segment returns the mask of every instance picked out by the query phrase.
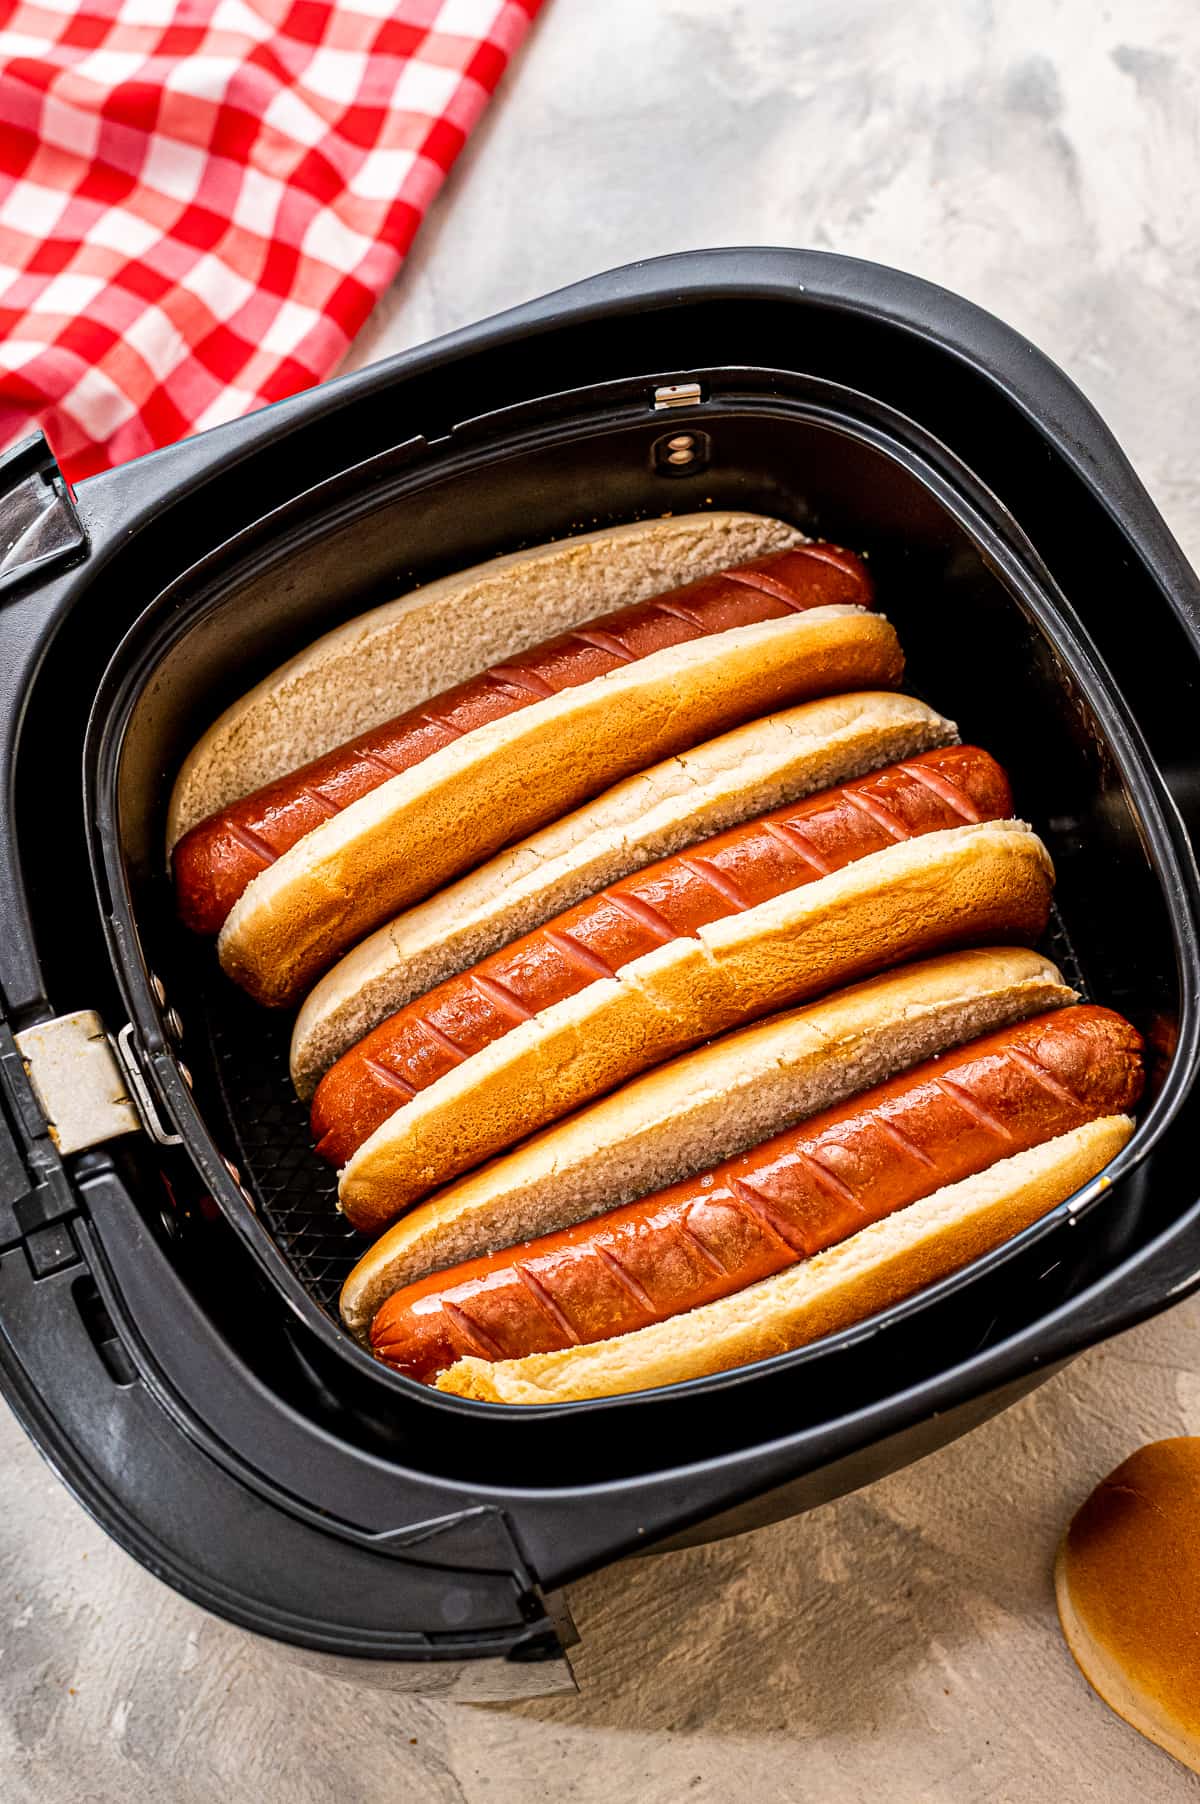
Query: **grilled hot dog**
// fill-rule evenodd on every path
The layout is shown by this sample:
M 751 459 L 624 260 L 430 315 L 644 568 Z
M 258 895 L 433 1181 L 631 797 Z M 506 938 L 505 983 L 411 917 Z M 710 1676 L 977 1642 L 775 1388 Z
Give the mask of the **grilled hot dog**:
M 290 1053 L 291 1074 L 299 1096 L 310 1103 L 318 1083 L 339 1057 L 398 1009 L 611 883 L 765 812 L 958 738 L 954 725 L 909 695 L 879 690 L 832 695 L 768 714 L 644 769 L 503 851 L 422 902 L 402 911 L 346 954 L 312 989 L 296 1017 Z
M 623 879 L 392 1015 L 333 1066 L 316 1090 L 311 1123 L 322 1156 L 342 1165 L 376 1128 L 415 1095 L 518 1024 L 673 939 L 695 936 L 700 927 L 800 887 L 894 843 L 958 825 L 1004 818 L 1012 807 L 1006 775 L 988 754 L 974 747 L 949 747 L 923 754 L 761 817 Z
M 184 923 L 199 934 L 215 935 L 252 879 L 318 826 L 376 788 L 482 726 L 672 646 L 807 609 L 837 603 L 871 606 L 872 586 L 862 562 L 851 553 L 821 542 L 774 553 L 647 601 L 602 616 L 492 668 L 208 816 L 183 836 L 172 855 L 177 902 Z
M 1121 1017 L 1103 1008 L 1078 1005 L 1010 1027 L 921 1065 L 697 1177 L 563 1231 L 440 1272 L 394 1293 L 376 1314 L 370 1336 L 376 1355 L 397 1370 L 428 1383 L 462 1356 L 494 1362 L 579 1346 L 632 1332 L 727 1296 L 814 1255 L 936 1191 L 1135 1103 L 1141 1091 L 1141 1037 Z

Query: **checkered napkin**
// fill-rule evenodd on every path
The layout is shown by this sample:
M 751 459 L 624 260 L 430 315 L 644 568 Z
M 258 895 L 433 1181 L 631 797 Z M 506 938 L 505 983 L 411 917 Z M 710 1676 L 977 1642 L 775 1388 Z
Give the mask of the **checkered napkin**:
M 0 448 L 40 424 L 72 480 L 295 392 L 329 374 L 396 270 L 433 197 L 542 0 L 0 0 Z

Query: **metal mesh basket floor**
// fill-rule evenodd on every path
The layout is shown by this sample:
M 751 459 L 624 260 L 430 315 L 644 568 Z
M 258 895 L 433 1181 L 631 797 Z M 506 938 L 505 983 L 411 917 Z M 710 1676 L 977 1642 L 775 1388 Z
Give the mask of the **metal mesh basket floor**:
M 207 989 L 203 1001 L 203 1025 L 232 1140 L 231 1154 L 256 1202 L 258 1214 L 309 1292 L 334 1316 L 339 1288 L 367 1243 L 337 1210 L 337 1173 L 313 1151 L 307 1106 L 295 1096 L 287 1064 L 292 1018 L 259 1008 L 224 979 Z

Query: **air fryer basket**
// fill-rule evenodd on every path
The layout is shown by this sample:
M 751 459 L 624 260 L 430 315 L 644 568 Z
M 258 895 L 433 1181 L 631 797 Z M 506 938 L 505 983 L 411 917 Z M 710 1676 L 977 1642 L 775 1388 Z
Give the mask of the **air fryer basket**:
M 334 1174 L 312 1153 L 305 1109 L 293 1097 L 286 1067 L 290 1020 L 255 1008 L 215 971 L 214 957 L 175 927 L 160 852 L 168 770 L 223 700 L 324 626 L 405 585 L 483 555 L 601 523 L 698 506 L 737 506 L 772 512 L 866 552 L 909 657 L 908 684 L 998 755 L 1014 777 L 1018 808 L 1047 838 L 1059 867 L 1059 904 L 1049 946 L 1078 988 L 1126 1010 L 1158 1045 L 1177 1036 L 1180 1003 L 1161 824 L 1162 788 L 1145 753 L 1122 738 L 1119 701 L 1090 657 L 1078 623 L 1014 522 L 953 455 L 913 422 L 845 387 L 783 371 L 747 367 L 665 372 L 566 394 L 473 424 L 382 479 L 339 485 L 327 511 L 319 491 L 222 554 L 217 567 L 186 574 L 138 624 L 97 697 L 98 752 L 97 841 L 114 894 L 128 874 L 133 923 L 185 1024 L 183 1044 L 201 1111 L 249 1197 L 233 1203 L 235 1226 L 284 1255 L 266 1267 L 297 1308 L 319 1305 L 326 1348 L 338 1290 L 363 1243 L 336 1212 Z M 1037 1318 L 1104 1270 L 1136 1232 L 1146 1203 L 1128 1183 L 1088 1234 L 1074 1234 L 1071 1257 L 1045 1257 L 1039 1278 L 992 1317 L 991 1334 Z M 699 431 L 703 468 L 681 479 L 661 453 L 682 422 Z M 859 1331 L 771 1363 L 823 1366 Z M 696 381 L 701 398 L 685 412 L 655 410 L 654 396 Z M 1174 1091 L 1169 1085 L 1122 1163 L 1130 1173 Z M 977 1351 L 990 1337 L 966 1316 L 967 1341 L 940 1345 L 940 1357 Z M 958 1287 L 1011 1260 L 1007 1249 L 956 1283 Z M 381 1384 L 409 1389 L 410 1381 L 373 1369 Z M 239 654 L 243 632 L 257 650 L 252 664 Z M 1124 928 L 1131 916 L 1147 924 L 1136 940 Z
M 1188 567 L 1102 424 L 1072 386 L 1024 341 L 964 302 L 897 273 L 813 253 L 728 250 L 621 270 L 94 479 L 68 497 L 43 446 L 0 465 L 0 526 L 18 490 L 35 530 L 0 534 L 0 773 L 12 801 L 0 820 L 0 1385 L 68 1482 L 137 1558 L 210 1607 L 286 1641 L 378 1659 L 540 1658 L 561 1644 L 543 1591 L 634 1548 L 738 1528 L 816 1503 L 918 1456 L 1006 1405 L 1073 1353 L 1200 1284 L 1200 1213 L 1194 1171 L 1198 882 L 1183 818 L 1200 827 L 1195 728 L 1200 683 L 1200 592 Z M 340 1330 L 333 1300 L 353 1250 L 285 1079 L 287 1023 L 250 1007 L 174 922 L 161 851 L 165 797 L 185 750 L 227 702 L 321 630 L 411 585 L 495 553 L 621 520 L 712 507 L 761 508 L 867 551 L 909 656 L 908 684 L 1009 765 L 1020 809 L 1048 839 L 1059 869 L 1059 917 L 1046 948 L 1085 991 L 1128 1012 L 1150 1036 L 1156 1073 L 1136 1136 L 1109 1176 L 979 1266 L 846 1335 L 721 1377 L 598 1403 L 515 1411 L 442 1396 L 388 1373 Z M 83 1007 L 98 1010 L 146 1088 L 148 1131 L 63 1159 L 49 1141 L 7 1032 Z M 662 461 L 664 440 L 693 432 L 704 455 L 680 472 Z M 661 388 L 699 385 L 664 409 Z

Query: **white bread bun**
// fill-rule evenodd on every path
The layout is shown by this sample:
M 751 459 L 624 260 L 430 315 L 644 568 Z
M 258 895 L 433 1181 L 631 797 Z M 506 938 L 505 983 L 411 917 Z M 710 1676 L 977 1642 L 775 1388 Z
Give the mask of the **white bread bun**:
M 1072 1520 L 1059 1550 L 1055 1576 L 1059 1616 L 1068 1646 L 1088 1682 L 1118 1715 L 1193 1771 L 1200 1772 L 1200 1540 L 1200 1437 L 1179 1437 L 1153 1443 L 1138 1450 L 1096 1488 Z
M 176 779 L 168 810 L 167 850 L 205 816 L 485 668 L 601 613 L 625 606 L 803 540 L 798 530 L 769 516 L 725 511 L 644 521 L 598 531 L 496 558 L 440 579 L 340 625 L 279 667 L 224 712 L 188 755 Z
M 434 1271 L 567 1227 L 694 1175 L 952 1046 L 1076 999 L 1054 965 L 1031 950 L 1004 947 L 954 952 L 904 967 L 721 1038 L 642 1076 L 541 1133 L 413 1209 L 385 1232 L 356 1265 L 341 1291 L 341 1315 L 353 1333 L 364 1334 L 378 1308 L 393 1291 Z
M 962 1268 L 1030 1225 L 1100 1172 L 1129 1139 L 1134 1123 L 1124 1115 L 1102 1118 L 1006 1160 L 873 1223 L 832 1248 L 720 1300 L 622 1336 L 569 1349 L 496 1362 L 464 1357 L 437 1378 L 438 1389 L 482 1401 L 542 1405 L 629 1393 L 706 1376 L 789 1351 L 853 1325 Z
M 339 1204 L 356 1227 L 376 1232 L 420 1197 L 637 1073 L 736 1025 L 901 962 L 960 943 L 1038 939 L 1047 919 L 1054 870 L 1042 842 L 1021 822 L 985 822 L 939 831 L 888 847 L 801 888 L 700 928 L 695 937 L 676 938 L 533 1017 L 431 1084 L 382 1123 L 354 1154 L 340 1175 Z
M 306 1100 L 334 1061 L 393 1011 L 608 884 L 646 865 L 768 810 L 906 756 L 953 742 L 956 729 L 924 704 L 903 695 L 869 691 L 829 697 L 757 720 L 640 772 L 391 921 L 352 950 L 316 985 L 299 1012 L 292 1038 L 291 1071 L 297 1093 Z
M 717 633 L 670 647 L 488 723 L 381 785 L 314 829 L 250 882 L 224 923 L 217 945 L 222 967 L 258 1000 L 275 1006 L 294 1002 L 351 944 L 401 910 L 513 840 L 549 822 L 621 777 L 772 708 L 811 696 L 898 683 L 904 665 L 895 632 L 881 616 L 853 606 L 829 605 Z

